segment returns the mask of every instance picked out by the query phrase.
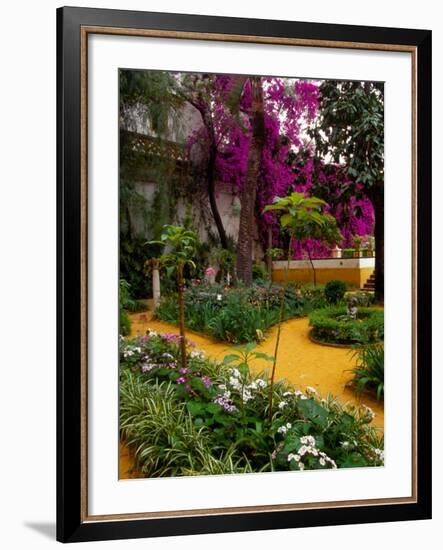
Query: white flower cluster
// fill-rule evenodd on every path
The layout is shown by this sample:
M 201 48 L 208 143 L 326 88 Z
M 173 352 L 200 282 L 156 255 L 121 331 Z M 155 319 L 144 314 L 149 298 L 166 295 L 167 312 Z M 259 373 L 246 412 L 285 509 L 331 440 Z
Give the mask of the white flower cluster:
M 148 373 L 149 372 L 158 366 L 158 365 L 147 362 L 145 363 L 143 363 L 141 367 L 141 371 L 144 373 Z
M 317 394 L 317 390 L 311 386 L 307 386 L 306 388 L 306 392 L 309 394 L 313 395 Z
M 248 387 L 253 390 L 262 389 L 266 388 L 267 387 L 267 383 L 265 380 L 261 379 L 256 379 L 256 380 L 250 383 Z
M 278 408 L 281 410 L 287 406 L 287 402 L 285 401 L 280 401 L 279 405 L 278 403 Z
M 190 350 L 189 356 L 192 358 L 204 358 L 205 356 L 205 354 L 203 350 L 192 350 L 191 352 Z
M 316 448 L 316 442 L 314 437 L 308 435 L 300 438 L 300 441 L 302 444 L 297 453 L 289 453 L 287 459 L 289 463 L 292 459 L 297 463 L 299 470 L 304 471 L 305 465 L 303 462 L 303 457 L 310 455 L 318 458 L 320 465 L 324 467 L 330 464 L 333 469 L 337 469 L 337 466 L 334 460 L 333 460 L 325 453 Z
M 237 368 L 233 367 L 230 370 L 231 375 L 228 381 L 229 385 L 236 391 L 240 393 L 240 396 L 243 402 L 247 403 L 246 402 L 254 398 L 253 391 L 264 388 L 268 385 L 264 380 L 258 379 L 253 381 L 247 385 L 243 385 L 241 378 L 241 373 Z
M 380 461 L 384 462 L 384 451 L 381 449 L 375 448 L 374 451 L 374 453 L 376 456 Z
M 286 425 L 283 425 L 278 428 L 277 432 L 284 435 L 286 434 L 288 430 L 292 428 L 292 424 L 288 422 Z
M 131 348 L 129 347 L 123 351 L 123 354 L 124 358 L 132 357 L 135 354 L 141 354 L 142 351 L 140 347 L 133 347 Z

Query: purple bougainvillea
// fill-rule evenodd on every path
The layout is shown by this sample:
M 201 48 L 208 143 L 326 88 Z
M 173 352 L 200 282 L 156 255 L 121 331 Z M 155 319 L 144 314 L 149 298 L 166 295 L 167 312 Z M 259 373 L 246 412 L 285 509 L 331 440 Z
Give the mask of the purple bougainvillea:
M 309 136 L 308 129 L 314 125 L 318 112 L 319 82 L 313 81 L 263 77 L 265 139 L 257 184 L 256 213 L 260 238 L 265 249 L 271 229 L 273 246 L 281 246 L 282 242 L 279 226 L 273 212 L 263 213 L 263 208 L 277 196 L 284 196 L 293 190 L 322 197 L 328 204 L 327 211 L 335 216 L 343 235 L 342 247 L 353 246 L 353 236 L 371 234 L 374 226 L 374 213 L 370 200 L 361 195 L 359 185 L 344 174 L 343 166 L 333 164 L 316 158 L 315 143 Z M 234 193 L 241 193 L 244 185 L 251 136 L 248 118 L 248 112 L 251 106 L 251 91 L 248 79 L 244 82 L 237 112 L 230 107 L 230 96 L 238 83 L 238 77 L 218 74 L 213 81 L 213 87 L 205 108 L 210 111 L 215 135 L 216 150 L 215 169 L 218 189 L 226 189 Z M 294 259 L 304 258 L 308 249 L 313 257 L 328 257 L 331 253 L 327 246 L 315 240 L 294 243 L 293 254 Z M 208 138 L 206 126 L 200 126 L 188 139 L 187 146 L 189 153 L 195 147 L 203 149 Z

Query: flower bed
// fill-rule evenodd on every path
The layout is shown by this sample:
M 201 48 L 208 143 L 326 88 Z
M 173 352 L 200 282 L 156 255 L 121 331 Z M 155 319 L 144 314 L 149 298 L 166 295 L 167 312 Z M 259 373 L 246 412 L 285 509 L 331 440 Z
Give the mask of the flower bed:
M 220 286 L 202 285 L 197 285 L 186 288 L 185 297 L 185 318 L 186 326 L 193 330 L 205 333 L 219 340 L 235 343 L 243 343 L 261 339 L 267 329 L 278 322 L 281 296 L 282 291 L 280 285 L 256 286 L 249 288 L 238 287 L 227 290 Z M 323 288 L 299 287 L 291 284 L 286 291 L 286 299 L 285 318 L 298 317 L 305 315 L 317 307 L 323 307 L 325 303 Z M 155 313 L 156 317 L 168 322 L 177 323 L 178 315 L 177 297 L 172 295 L 163 298 Z
M 246 364 L 239 359 L 243 352 L 231 354 L 220 363 L 207 359 L 203 353 L 188 345 L 186 370 L 180 367 L 180 337 L 172 334 L 158 334 L 151 332 L 145 336 L 127 341 L 122 339 L 120 349 L 120 428 L 122 437 L 136 450 L 137 469 L 148 477 L 235 473 L 286 470 L 323 469 L 365 466 L 379 466 L 383 464 L 383 439 L 370 424 L 374 414 L 366 407 L 341 406 L 334 398 L 320 399 L 314 388 L 308 388 L 303 392 L 282 381 L 275 384 L 273 393 L 274 413 L 269 420 L 269 389 L 267 376 L 251 374 Z M 269 357 L 253 352 L 254 344 L 249 344 L 243 349 L 268 362 Z
M 375 342 L 382 341 L 384 336 L 384 314 L 383 310 L 379 310 L 367 308 L 359 308 L 357 318 L 354 320 L 347 315 L 346 307 L 333 307 L 316 310 L 312 312 L 309 316 L 313 339 L 323 343 L 328 343 L 345 345 L 364 344 Z

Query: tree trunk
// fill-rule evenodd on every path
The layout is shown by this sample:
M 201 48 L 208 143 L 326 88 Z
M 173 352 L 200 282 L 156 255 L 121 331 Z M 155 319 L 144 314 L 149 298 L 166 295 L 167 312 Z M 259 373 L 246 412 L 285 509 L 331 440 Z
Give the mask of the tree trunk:
M 375 223 L 374 231 L 375 241 L 375 298 L 377 302 L 384 303 L 384 190 L 383 185 L 377 185 L 369 197 L 374 207 Z
M 224 249 L 228 249 L 228 244 L 226 232 L 218 209 L 215 192 L 215 169 L 217 150 L 213 123 L 210 112 L 205 111 L 201 113 L 208 135 L 209 143 L 209 150 L 206 170 L 207 188 L 210 207 L 219 236 L 221 245 Z
M 272 270 L 273 260 L 271 256 L 270 251 L 272 250 L 273 238 L 272 231 L 272 227 L 268 227 L 268 237 L 267 250 L 266 257 L 267 269 L 269 277 L 269 280 L 272 281 Z
M 180 263 L 177 267 L 177 280 L 178 294 L 179 316 L 179 327 L 181 339 L 180 338 L 181 358 L 181 362 L 182 368 L 186 368 L 187 363 L 186 356 L 185 324 L 184 301 L 184 286 L 183 269 L 183 265 Z
M 243 190 L 240 197 L 241 208 L 237 249 L 237 277 L 247 286 L 252 285 L 252 260 L 253 238 L 253 229 L 255 218 L 255 209 L 257 184 L 261 159 L 261 155 L 264 142 L 264 116 L 263 93 L 261 81 L 261 77 L 250 77 L 252 101 L 250 118 L 252 133 L 247 165 L 245 183 Z
M 282 325 L 283 321 L 284 321 L 286 300 L 286 292 L 288 287 L 288 283 L 290 264 L 293 252 L 292 247 L 292 235 L 289 241 L 287 259 L 287 266 L 285 272 L 281 293 L 281 297 L 279 315 L 279 319 L 277 329 L 277 334 L 274 352 L 273 364 L 272 365 L 269 392 L 269 413 L 268 411 L 269 420 L 272 424 L 273 408 L 273 395 L 276 369 Z
M 307 248 L 308 257 L 313 271 L 313 282 L 315 288 L 316 286 L 316 271 L 314 265 L 309 248 Z

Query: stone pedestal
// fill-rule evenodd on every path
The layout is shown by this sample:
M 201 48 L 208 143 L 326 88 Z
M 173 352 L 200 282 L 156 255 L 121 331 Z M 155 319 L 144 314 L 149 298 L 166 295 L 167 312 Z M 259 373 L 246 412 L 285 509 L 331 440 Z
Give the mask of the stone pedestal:
M 158 260 L 154 260 L 152 266 L 152 280 L 153 302 L 153 306 L 154 310 L 157 308 L 160 302 L 161 295 L 160 284 L 159 268 L 159 264 Z

